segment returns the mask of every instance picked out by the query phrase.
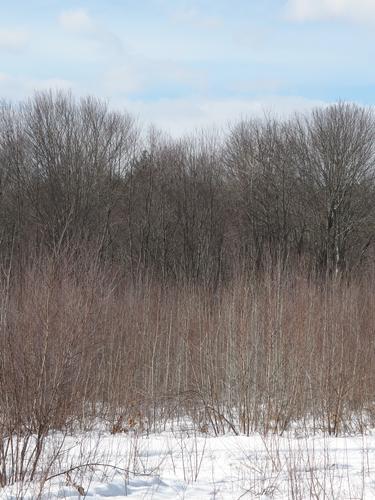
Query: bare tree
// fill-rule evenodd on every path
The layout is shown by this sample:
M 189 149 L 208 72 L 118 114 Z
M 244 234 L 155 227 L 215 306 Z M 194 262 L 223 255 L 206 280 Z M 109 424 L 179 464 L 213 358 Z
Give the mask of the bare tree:
M 245 247 L 245 253 L 257 262 L 261 260 L 264 252 L 269 251 L 285 259 L 292 248 L 296 247 L 300 237 L 301 228 L 298 208 L 294 198 L 295 172 L 289 158 L 286 125 L 273 119 L 267 119 L 263 121 L 252 121 L 242 122 L 231 130 L 224 151 L 224 160 L 233 192 L 233 196 L 236 201 L 241 231 Z
M 324 109 L 318 109 L 313 112 L 311 117 L 296 119 L 294 129 L 294 154 L 291 155 L 298 171 L 298 191 L 301 195 L 305 213 L 309 215 L 309 233 L 310 243 L 318 254 L 318 262 L 331 273 L 336 273 L 362 257 L 373 238 L 374 225 L 374 207 L 373 203 L 375 163 L 375 133 L 374 118 L 371 110 L 348 104 L 340 103 Z

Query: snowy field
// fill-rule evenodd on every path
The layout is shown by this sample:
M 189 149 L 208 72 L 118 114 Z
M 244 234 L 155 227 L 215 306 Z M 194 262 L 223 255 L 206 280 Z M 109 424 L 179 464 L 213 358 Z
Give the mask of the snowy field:
M 134 499 L 234 499 L 247 498 L 276 499 L 280 498 L 375 499 L 375 435 L 347 437 L 299 436 L 291 433 L 284 436 L 237 436 L 231 435 L 216 437 L 181 426 L 178 430 L 170 430 L 148 435 L 135 432 L 112 434 L 106 431 L 93 431 L 67 436 L 56 434 L 50 438 L 45 451 L 44 464 L 53 463 L 51 467 L 45 469 L 31 485 L 16 484 L 1 491 L 0 497 L 5 499 L 68 498 L 119 499 L 128 497 Z

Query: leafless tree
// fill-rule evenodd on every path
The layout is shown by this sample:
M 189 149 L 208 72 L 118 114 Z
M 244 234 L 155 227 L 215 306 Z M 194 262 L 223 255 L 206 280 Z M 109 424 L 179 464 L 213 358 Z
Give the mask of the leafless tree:
M 320 264 L 330 272 L 336 274 L 361 259 L 372 241 L 374 228 L 374 212 L 375 134 L 374 117 L 371 110 L 348 104 L 340 103 L 324 109 L 318 109 L 313 112 L 311 117 L 300 118 L 295 121 L 293 131 L 294 135 L 291 159 L 296 164 L 298 192 L 302 198 L 304 211 L 308 216 L 309 239 L 317 254 Z

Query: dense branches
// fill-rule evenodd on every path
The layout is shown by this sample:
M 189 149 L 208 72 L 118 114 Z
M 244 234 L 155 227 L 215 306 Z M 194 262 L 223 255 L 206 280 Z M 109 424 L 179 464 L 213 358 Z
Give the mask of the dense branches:
M 210 133 L 173 141 L 154 130 L 145 136 L 140 135 L 131 116 L 110 111 L 104 103 L 92 98 L 77 101 L 69 94 L 40 93 L 19 106 L 2 102 L 0 109 L 0 250 L 4 260 L 12 255 L 20 262 L 33 250 L 55 250 L 64 243 L 94 245 L 102 258 L 120 263 L 123 270 L 135 279 L 146 273 L 162 279 L 192 279 L 217 284 L 219 280 L 230 277 L 240 265 L 247 269 L 260 268 L 265 258 L 280 259 L 284 264 L 301 257 L 316 271 L 333 274 L 357 268 L 371 252 L 375 228 L 374 179 L 375 155 L 375 121 L 370 110 L 353 105 L 341 103 L 283 122 L 270 119 L 243 121 L 231 128 L 222 140 Z

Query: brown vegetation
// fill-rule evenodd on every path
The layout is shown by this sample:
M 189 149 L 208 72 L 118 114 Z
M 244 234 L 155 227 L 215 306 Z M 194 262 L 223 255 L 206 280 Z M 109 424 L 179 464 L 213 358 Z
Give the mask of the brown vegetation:
M 16 107 L 4 103 L 0 111 L 0 254 L 1 258 L 0 363 L 0 479 L 2 485 L 23 478 L 26 470 L 32 475 L 49 431 L 89 425 L 95 416 L 110 421 L 113 432 L 126 432 L 127 428 L 151 429 L 173 419 L 191 416 L 203 430 L 241 432 L 283 432 L 291 425 L 334 433 L 363 431 L 375 418 L 375 294 L 372 264 L 375 215 L 374 193 L 375 127 L 371 111 L 343 103 L 284 123 L 269 120 L 239 123 L 222 141 L 209 134 L 173 142 L 154 131 L 142 139 L 130 117 L 109 111 L 104 104 L 88 98 L 77 103 L 68 95 L 46 93 Z

